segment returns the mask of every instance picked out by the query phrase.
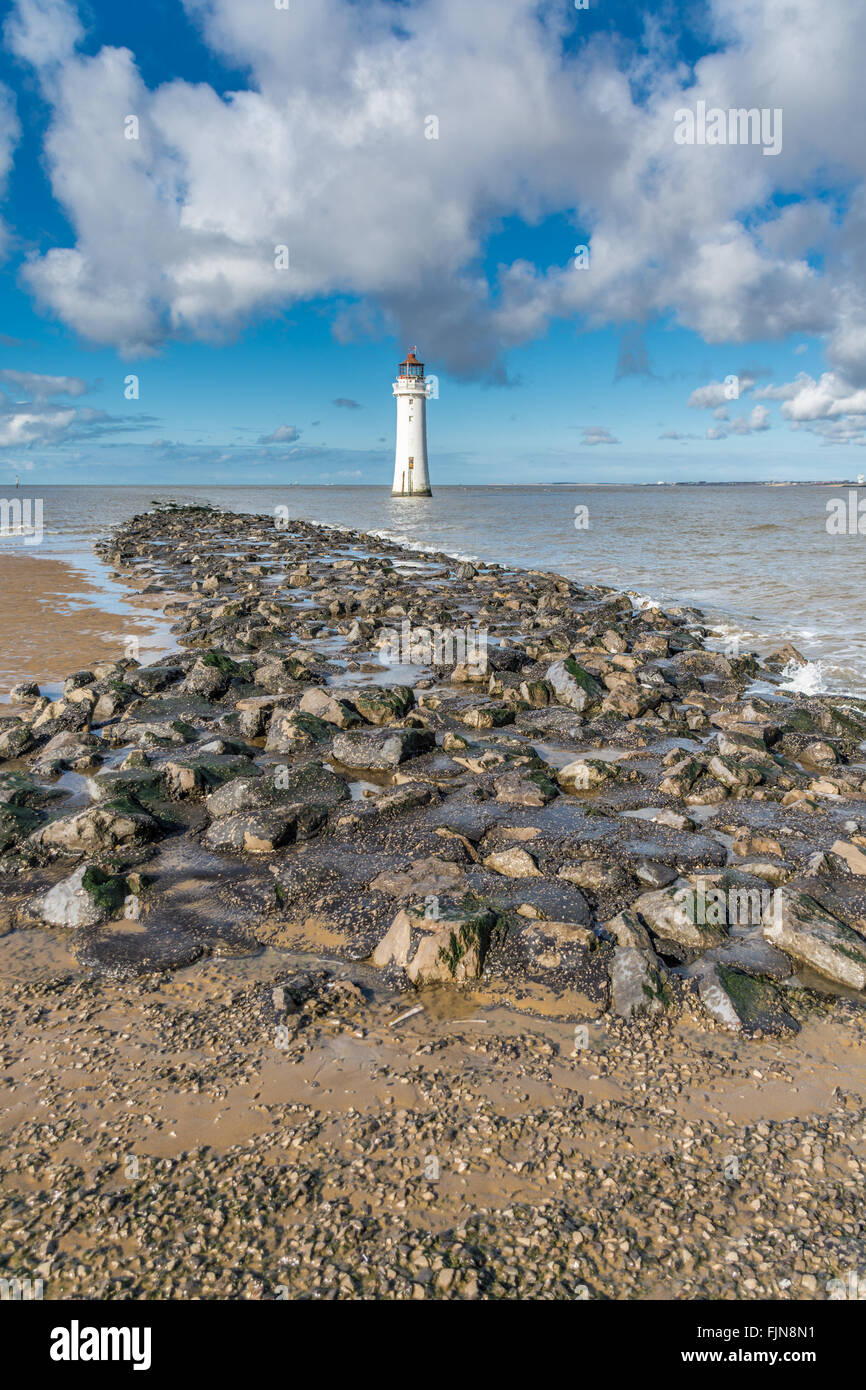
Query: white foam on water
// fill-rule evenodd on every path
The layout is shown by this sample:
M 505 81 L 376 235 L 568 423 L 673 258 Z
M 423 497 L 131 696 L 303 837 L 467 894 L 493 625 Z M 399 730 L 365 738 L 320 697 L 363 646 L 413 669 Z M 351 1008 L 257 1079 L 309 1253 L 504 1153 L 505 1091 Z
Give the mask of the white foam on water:
M 651 609 L 660 609 L 662 606 L 658 600 L 648 595 L 638 593 L 632 590 L 628 590 L 628 596 L 632 598 L 634 608 L 638 611 L 645 611 Z
M 826 692 L 828 688 L 825 670 L 825 663 L 821 661 L 808 662 L 804 665 L 792 660 L 783 669 L 781 674 L 785 682 L 779 686 L 779 690 L 806 695 L 817 695 Z
M 365 533 L 370 536 L 397 544 L 411 551 L 424 554 L 446 554 L 451 558 L 461 562 L 476 564 L 486 563 L 474 555 L 448 551 L 439 546 L 413 540 L 407 536 L 387 530 L 376 530 Z

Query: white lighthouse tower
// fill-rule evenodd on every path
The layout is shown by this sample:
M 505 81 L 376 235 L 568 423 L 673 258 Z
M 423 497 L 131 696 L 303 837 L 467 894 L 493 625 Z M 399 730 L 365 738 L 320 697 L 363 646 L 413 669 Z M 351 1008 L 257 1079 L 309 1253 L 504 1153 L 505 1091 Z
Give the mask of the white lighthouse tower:
M 392 387 L 397 405 L 397 422 L 395 467 L 392 496 L 407 497 L 432 497 L 429 479 L 426 434 L 426 403 L 428 392 L 423 363 L 419 362 L 413 348 L 398 368 L 398 376 Z

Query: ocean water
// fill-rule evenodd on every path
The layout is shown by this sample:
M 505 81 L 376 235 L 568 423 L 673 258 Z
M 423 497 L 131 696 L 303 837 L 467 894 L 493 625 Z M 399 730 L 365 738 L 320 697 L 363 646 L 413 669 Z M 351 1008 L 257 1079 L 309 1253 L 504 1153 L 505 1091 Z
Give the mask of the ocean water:
M 421 550 L 443 551 L 455 556 L 560 572 L 580 582 L 597 582 L 630 591 L 644 600 L 695 605 L 703 609 L 721 644 L 736 636 L 743 650 L 766 652 L 790 640 L 811 663 L 795 677 L 798 689 L 866 694 L 866 536 L 855 529 L 835 535 L 828 527 L 828 501 L 849 498 L 848 486 L 540 486 L 434 487 L 433 499 L 392 499 L 386 487 L 226 486 L 158 487 L 22 487 L 5 498 L 42 499 L 44 536 L 38 545 L 26 545 L 26 536 L 0 536 L 0 556 L 52 557 L 73 566 L 92 592 L 104 593 L 108 608 L 118 600 L 103 565 L 92 555 L 92 541 L 123 519 L 149 508 L 155 499 L 204 502 L 232 510 L 267 513 L 286 506 L 291 517 L 373 532 Z M 866 489 L 854 494 L 866 515 Z

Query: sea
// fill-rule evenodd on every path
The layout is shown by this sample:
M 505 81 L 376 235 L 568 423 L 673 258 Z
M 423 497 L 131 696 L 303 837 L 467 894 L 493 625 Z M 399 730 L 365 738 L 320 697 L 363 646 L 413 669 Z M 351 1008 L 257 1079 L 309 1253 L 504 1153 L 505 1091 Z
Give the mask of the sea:
M 561 573 L 580 583 L 604 584 L 631 593 L 637 603 L 684 604 L 702 608 L 719 649 L 768 652 L 789 641 L 807 658 L 807 665 L 790 671 L 789 685 L 805 693 L 835 692 L 866 696 L 866 489 L 846 485 L 435 486 L 432 499 L 393 499 L 386 488 L 367 486 L 36 486 L 7 487 L 2 502 L 20 501 L 22 527 L 13 524 L 17 511 L 4 511 L 0 533 L 0 699 L 18 678 L 42 679 L 48 693 L 69 670 L 110 653 L 129 630 L 141 631 L 146 660 L 172 648 L 168 625 L 140 598 L 133 598 L 93 553 L 93 543 L 120 522 L 160 501 L 207 503 L 221 509 L 278 515 L 361 530 L 399 542 L 419 553 L 444 552 L 453 557 Z M 41 513 L 40 539 L 27 525 L 29 500 L 31 522 Z

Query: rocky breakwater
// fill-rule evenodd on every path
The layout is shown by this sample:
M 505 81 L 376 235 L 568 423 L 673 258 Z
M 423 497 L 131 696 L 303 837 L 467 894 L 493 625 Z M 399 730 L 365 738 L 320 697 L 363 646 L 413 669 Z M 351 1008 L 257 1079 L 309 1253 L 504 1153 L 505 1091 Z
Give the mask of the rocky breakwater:
M 172 969 L 208 953 L 248 953 L 265 944 L 374 964 L 384 983 L 407 989 L 453 988 L 575 1022 L 609 1013 L 645 1022 L 678 1015 L 748 1035 L 789 1031 L 836 999 L 866 1000 L 866 701 L 784 691 L 781 671 L 802 658 L 790 648 L 765 661 L 713 651 L 699 610 L 637 606 L 628 595 L 547 573 L 459 563 L 346 530 L 200 509 L 159 509 L 131 520 L 97 548 L 118 575 L 171 617 L 178 650 L 148 667 L 126 658 L 72 673 L 53 702 L 31 685 L 19 687 L 0 718 L 0 867 L 5 931 L 40 925 L 66 933 L 80 963 L 119 976 Z

